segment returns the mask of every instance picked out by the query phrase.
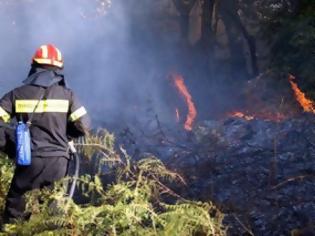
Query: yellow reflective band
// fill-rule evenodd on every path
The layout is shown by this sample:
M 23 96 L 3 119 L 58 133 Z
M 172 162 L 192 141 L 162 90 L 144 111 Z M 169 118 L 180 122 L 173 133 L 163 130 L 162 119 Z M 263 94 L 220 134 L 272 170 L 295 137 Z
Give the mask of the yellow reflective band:
M 80 108 L 73 112 L 70 116 L 70 120 L 73 121 L 77 120 L 78 119 L 86 114 L 87 114 L 87 113 L 86 109 L 82 106 Z
M 39 103 L 39 100 L 16 100 L 15 103 L 15 107 L 16 113 L 29 113 L 36 112 L 34 113 L 52 112 L 67 113 L 69 109 L 69 102 L 68 100 L 48 99 L 46 100 L 41 100 Z M 38 105 L 35 111 L 34 110 L 37 104 L 39 104 Z
M 10 115 L 1 107 L 0 108 L 0 116 L 3 120 L 3 121 L 7 123 L 7 121 L 8 123 L 10 119 Z

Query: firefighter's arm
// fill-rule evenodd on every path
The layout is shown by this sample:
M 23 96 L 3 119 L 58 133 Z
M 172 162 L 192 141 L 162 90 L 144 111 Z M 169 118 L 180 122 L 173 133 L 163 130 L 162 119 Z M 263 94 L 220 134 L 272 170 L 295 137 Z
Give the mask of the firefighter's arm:
M 14 158 L 15 154 L 15 143 L 14 138 L 15 140 L 14 130 L 9 127 L 7 123 L 9 123 L 13 113 L 14 113 L 13 105 L 13 93 L 12 91 L 4 95 L 0 100 L 0 151 L 1 151 L 7 154 L 10 158 Z
M 0 100 L 0 115 L 1 121 L 6 123 L 10 122 L 11 116 L 11 115 L 13 112 L 13 92 L 11 91 L 3 96 Z
M 67 131 L 67 135 L 73 138 L 77 138 L 84 135 L 88 134 L 88 133 L 90 129 L 90 119 L 84 106 L 82 106 L 76 96 L 72 93 L 72 94 L 70 102 L 70 107 L 68 121 Z

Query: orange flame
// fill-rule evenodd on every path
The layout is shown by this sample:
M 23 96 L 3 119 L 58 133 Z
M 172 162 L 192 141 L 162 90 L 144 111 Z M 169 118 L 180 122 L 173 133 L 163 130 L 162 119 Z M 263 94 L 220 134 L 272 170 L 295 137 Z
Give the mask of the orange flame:
M 314 102 L 307 98 L 306 97 L 304 93 L 300 90 L 296 82 L 294 82 L 295 78 L 293 75 L 289 75 L 289 78 L 288 78 L 295 95 L 297 101 L 301 106 L 305 112 L 310 112 L 315 113 L 314 104 Z
M 184 98 L 186 102 L 188 108 L 188 112 L 184 126 L 185 129 L 189 131 L 193 130 L 192 129 L 192 126 L 197 115 L 197 111 L 195 106 L 192 100 L 192 97 L 187 88 L 184 82 L 183 76 L 176 74 L 174 75 L 173 76 L 175 85 L 179 92 Z

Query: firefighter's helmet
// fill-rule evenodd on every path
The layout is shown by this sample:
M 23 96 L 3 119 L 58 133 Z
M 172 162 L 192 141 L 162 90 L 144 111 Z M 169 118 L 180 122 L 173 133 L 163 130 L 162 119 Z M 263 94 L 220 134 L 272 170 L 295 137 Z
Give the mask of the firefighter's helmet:
M 59 49 L 53 45 L 51 44 L 45 44 L 47 45 L 43 45 L 37 49 L 32 59 L 33 61 L 34 62 L 43 65 L 47 65 L 57 67 L 61 69 L 62 67 L 63 69 L 63 58 L 61 53 Z

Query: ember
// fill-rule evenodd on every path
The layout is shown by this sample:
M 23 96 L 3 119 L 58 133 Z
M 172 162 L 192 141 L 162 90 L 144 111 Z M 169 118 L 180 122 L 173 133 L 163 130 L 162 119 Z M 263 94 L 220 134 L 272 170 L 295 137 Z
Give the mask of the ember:
M 184 98 L 188 108 L 188 112 L 184 126 L 185 129 L 189 131 L 193 130 L 192 129 L 192 126 L 195 120 L 197 115 L 197 111 L 195 106 L 192 100 L 192 97 L 187 88 L 184 82 L 184 80 L 182 76 L 178 74 L 173 74 L 172 77 L 174 81 L 175 86 L 183 97 Z
M 289 117 L 286 117 L 285 115 L 278 112 L 268 112 L 263 110 L 258 112 L 253 112 L 251 113 L 247 111 L 245 112 L 240 111 L 230 112 L 225 115 L 224 118 L 229 117 L 240 118 L 248 121 L 256 119 L 267 121 L 279 122 L 284 120 Z
M 254 116 L 244 114 L 244 113 L 237 111 L 238 112 L 233 112 L 228 115 L 232 117 L 242 118 L 246 120 L 253 120 L 254 118 Z
M 314 102 L 307 98 L 306 97 L 304 93 L 300 90 L 297 84 L 294 80 L 295 80 L 295 77 L 293 75 L 289 75 L 289 78 L 288 78 L 295 95 L 297 101 L 301 106 L 305 112 L 310 112 L 315 113 L 314 104 Z

